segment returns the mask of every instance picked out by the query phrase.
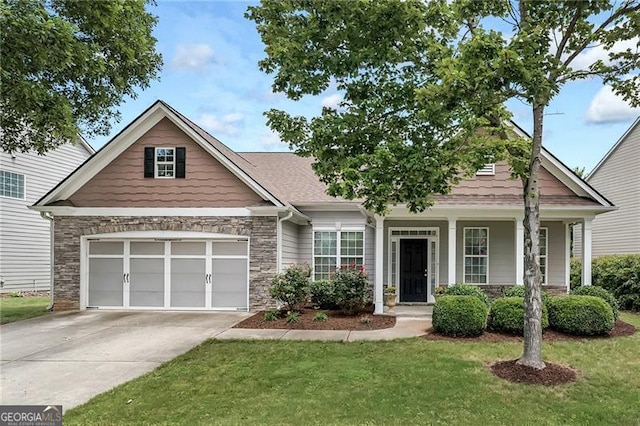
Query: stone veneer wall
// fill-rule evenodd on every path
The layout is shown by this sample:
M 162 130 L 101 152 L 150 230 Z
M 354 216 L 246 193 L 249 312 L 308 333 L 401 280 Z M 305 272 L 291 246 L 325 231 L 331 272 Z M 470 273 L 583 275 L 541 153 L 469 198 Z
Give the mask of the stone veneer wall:
M 503 290 L 507 288 L 513 287 L 513 285 L 479 285 L 489 296 L 493 300 L 502 296 Z M 541 290 L 550 295 L 567 295 L 567 286 L 543 285 Z
M 277 217 L 174 217 L 170 216 L 152 217 L 125 217 L 59 216 L 54 218 L 54 310 L 59 311 L 79 309 L 80 305 L 80 237 L 84 235 L 132 231 L 150 231 L 154 230 L 206 232 L 245 236 L 250 237 L 250 257 L 249 306 L 250 310 L 268 308 L 276 306 L 268 291 L 273 277 L 277 271 Z

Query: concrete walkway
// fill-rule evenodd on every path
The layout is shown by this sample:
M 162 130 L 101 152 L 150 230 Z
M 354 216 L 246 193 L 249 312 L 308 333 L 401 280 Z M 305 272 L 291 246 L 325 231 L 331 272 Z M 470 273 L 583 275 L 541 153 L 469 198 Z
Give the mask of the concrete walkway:
M 297 330 L 275 329 L 253 329 L 231 328 L 214 336 L 215 339 L 238 339 L 295 340 L 346 341 L 350 342 L 357 341 L 391 340 L 402 338 L 407 338 L 420 336 L 426 334 L 426 330 L 431 326 L 431 318 L 426 317 L 422 318 L 397 317 L 395 327 L 386 329 L 363 331 L 331 330 Z

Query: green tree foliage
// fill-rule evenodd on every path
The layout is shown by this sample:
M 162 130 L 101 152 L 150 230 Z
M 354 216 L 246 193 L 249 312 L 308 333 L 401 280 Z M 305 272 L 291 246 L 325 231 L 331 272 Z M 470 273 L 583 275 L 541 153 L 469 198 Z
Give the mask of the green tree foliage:
M 151 80 L 156 78 L 162 63 L 161 56 L 155 51 L 156 39 L 151 35 L 158 18 L 145 11 L 146 0 L 77 1 L 69 0 L 5 0 L 0 3 L 0 49 L 2 57 L 0 72 L 0 97 L 2 149 L 7 152 L 35 150 L 41 154 L 75 138 L 80 131 L 89 136 L 108 133 L 110 119 L 119 119 L 119 114 L 114 108 L 127 96 L 136 98 L 135 88 L 147 88 Z
M 542 1 L 524 0 L 407 0 L 403 1 L 263 0 L 261 5 L 249 8 L 246 16 L 256 22 L 267 56 L 260 63 L 261 70 L 274 75 L 273 89 L 295 100 L 335 87 L 345 98 L 338 109 L 323 108 L 320 114 L 309 119 L 273 109 L 266 113 L 269 125 L 300 154 L 317 158 L 312 167 L 321 180 L 329 185 L 329 193 L 350 199 L 363 198 L 365 207 L 383 214 L 391 203 L 406 204 L 410 211 L 422 211 L 432 203 L 432 193 L 446 193 L 463 176 L 472 173 L 486 162 L 507 158 L 523 186 L 525 239 L 525 337 L 522 364 L 543 369 L 539 258 L 539 173 L 545 109 L 567 82 L 597 77 L 634 106 L 640 105 L 640 55 L 635 45 L 640 32 L 639 0 Z M 531 106 L 534 126 L 531 141 L 518 138 L 510 130 L 505 102 L 515 98 Z M 608 57 L 577 66 L 576 58 L 596 45 L 606 50 Z M 496 21 L 510 23 L 509 35 L 494 29 Z

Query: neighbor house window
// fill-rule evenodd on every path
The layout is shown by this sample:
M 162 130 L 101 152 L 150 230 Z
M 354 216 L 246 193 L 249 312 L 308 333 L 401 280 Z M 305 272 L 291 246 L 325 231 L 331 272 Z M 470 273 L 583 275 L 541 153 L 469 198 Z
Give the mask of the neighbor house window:
M 547 265 L 548 243 L 548 228 L 540 228 L 539 239 L 539 248 L 540 254 L 539 259 L 540 267 L 542 278 L 542 283 L 547 285 Z
M 364 231 L 314 231 L 314 280 L 329 279 L 332 273 L 337 267 L 346 266 L 355 266 L 359 267 L 364 265 Z
M 24 175 L 7 171 L 0 171 L 0 196 L 13 198 L 20 199 L 25 199 L 25 179 Z
M 488 238 L 489 228 L 464 228 L 464 282 L 472 284 L 488 284 Z
M 164 177 L 169 178 L 173 178 L 175 175 L 175 153 L 174 148 L 155 148 L 155 176 L 160 178 Z

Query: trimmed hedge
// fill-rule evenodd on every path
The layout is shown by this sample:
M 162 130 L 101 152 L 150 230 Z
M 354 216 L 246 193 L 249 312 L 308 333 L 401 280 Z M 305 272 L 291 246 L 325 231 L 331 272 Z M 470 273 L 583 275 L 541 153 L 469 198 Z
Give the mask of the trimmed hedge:
M 445 335 L 452 336 L 474 336 L 482 334 L 486 327 L 488 310 L 486 305 L 478 298 L 474 296 L 462 295 L 464 296 L 442 296 L 438 297 L 433 309 L 432 322 L 434 330 Z
M 524 335 L 524 316 L 525 312 L 524 305 L 524 297 L 505 297 L 494 300 L 489 313 L 488 323 L 488 327 L 495 331 Z M 542 310 L 542 329 L 549 327 L 549 320 L 546 306 L 543 303 Z
M 605 334 L 612 330 L 615 324 L 615 319 L 611 308 L 601 297 L 589 296 L 572 295 L 561 297 L 554 297 L 550 299 L 548 304 L 549 320 L 551 328 L 561 332 L 574 335 L 600 335 Z
M 503 297 L 520 297 L 525 298 L 525 287 L 522 285 L 515 285 L 517 286 L 510 287 L 503 290 Z M 547 303 L 549 299 L 549 295 L 545 292 L 541 290 L 541 299 L 543 304 Z
M 445 288 L 443 295 L 452 296 L 473 296 L 477 298 L 482 302 L 488 307 L 490 307 L 491 303 L 488 295 L 479 287 L 475 285 L 463 284 L 459 283 Z
M 604 288 L 612 293 L 617 300 L 621 309 L 640 311 L 640 255 L 610 255 L 596 258 L 592 260 L 592 285 Z M 571 288 L 579 286 L 581 282 L 581 259 L 577 258 L 571 258 Z
M 609 304 L 616 320 L 618 319 L 619 315 L 618 305 L 617 301 L 611 292 L 608 291 L 601 287 L 591 286 L 581 286 L 572 290 L 570 294 L 577 295 L 582 295 L 599 297 Z

